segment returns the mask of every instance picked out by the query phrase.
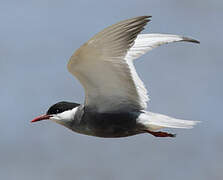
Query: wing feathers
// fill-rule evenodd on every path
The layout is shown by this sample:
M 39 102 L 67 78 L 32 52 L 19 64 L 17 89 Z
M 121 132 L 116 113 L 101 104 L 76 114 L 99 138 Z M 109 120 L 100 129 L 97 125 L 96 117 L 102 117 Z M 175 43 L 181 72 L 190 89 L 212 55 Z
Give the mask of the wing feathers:
M 89 40 L 88 44 L 91 45 L 91 44 L 96 45 L 101 47 L 101 53 L 106 53 L 106 55 L 111 54 L 115 57 L 124 57 L 126 54 L 128 49 L 133 45 L 134 41 L 139 33 L 142 31 L 144 26 L 149 22 L 149 17 L 151 16 L 144 16 L 140 17 L 134 18 L 128 20 L 122 21 L 105 29 L 99 33 Z
M 147 91 L 135 70 L 132 60 L 137 58 L 154 48 L 160 45 L 172 42 L 185 41 L 199 43 L 198 41 L 190 38 L 166 34 L 138 34 L 143 30 L 145 25 L 150 21 L 150 16 L 142 16 L 123 21 L 108 27 L 94 36 L 86 43 L 79 48 L 71 57 L 68 64 L 68 69 L 82 84 L 85 90 L 85 106 L 92 108 L 96 111 L 100 112 L 123 111 L 134 111 L 146 109 L 148 99 Z
M 147 96 L 146 91 L 142 82 L 138 76 L 133 65 L 125 59 L 128 49 L 132 47 L 137 36 L 142 30 L 149 20 L 149 16 L 143 16 L 120 22 L 105 29 L 101 32 L 97 34 L 86 43 L 79 49 L 77 50 L 71 58 L 68 64 L 68 70 L 74 75 L 75 75 L 84 87 L 86 96 L 85 101 L 85 105 L 92 108 L 100 112 L 116 111 L 117 110 L 121 111 L 138 110 L 145 109 L 146 107 Z
M 136 39 L 133 46 L 132 46 L 128 52 L 126 57 L 131 60 L 139 58 L 141 56 L 154 48 L 155 48 L 161 45 L 173 42 L 178 42 L 183 41 L 195 43 L 199 43 L 199 41 L 189 38 L 177 35 L 167 34 L 139 34 Z

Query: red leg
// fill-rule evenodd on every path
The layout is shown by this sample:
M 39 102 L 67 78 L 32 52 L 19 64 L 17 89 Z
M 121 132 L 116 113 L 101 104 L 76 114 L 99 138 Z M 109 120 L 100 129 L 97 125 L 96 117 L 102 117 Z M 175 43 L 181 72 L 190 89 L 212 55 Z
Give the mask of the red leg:
M 156 131 L 158 132 L 152 131 L 147 130 L 145 131 L 151 134 L 156 137 L 176 137 L 176 134 L 166 133 L 168 132 Z

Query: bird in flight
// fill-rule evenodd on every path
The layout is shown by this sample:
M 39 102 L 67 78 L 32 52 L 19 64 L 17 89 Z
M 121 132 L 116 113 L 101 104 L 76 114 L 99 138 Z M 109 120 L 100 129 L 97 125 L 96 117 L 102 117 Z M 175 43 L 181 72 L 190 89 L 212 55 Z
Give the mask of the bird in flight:
M 70 73 L 76 77 L 84 87 L 85 95 L 85 99 L 84 104 L 80 104 L 71 102 L 59 102 L 53 105 L 48 109 L 47 113 L 32 120 L 31 122 L 36 122 L 42 120 L 51 120 L 68 128 L 78 133 L 105 138 L 125 137 L 143 133 L 149 133 L 156 137 L 175 137 L 175 134 L 157 130 L 164 128 L 192 128 L 198 121 L 183 120 L 152 112 L 146 111 L 147 103 L 149 99 L 146 88 L 136 72 L 133 61 L 154 48 L 167 43 L 183 41 L 195 43 L 199 43 L 199 41 L 189 38 L 177 35 L 165 34 L 139 34 L 150 20 L 151 16 L 141 16 L 122 21 L 106 28 L 94 36 L 87 42 L 82 45 L 72 56 L 69 61 L 67 67 Z

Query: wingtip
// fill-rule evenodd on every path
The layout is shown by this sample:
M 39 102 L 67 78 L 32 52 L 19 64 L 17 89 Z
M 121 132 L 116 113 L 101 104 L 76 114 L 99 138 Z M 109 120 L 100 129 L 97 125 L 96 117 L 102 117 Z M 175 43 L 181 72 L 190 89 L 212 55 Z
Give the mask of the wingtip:
M 147 19 L 149 21 L 151 21 L 152 16 L 148 15 L 143 17 L 145 17 L 145 19 Z
M 150 21 L 151 21 L 152 16 L 148 15 L 143 15 L 145 16 L 139 16 L 132 19 L 138 18 L 136 19 L 144 19 Z
M 190 38 L 186 37 L 183 37 L 183 41 L 185 41 L 195 43 L 200 44 L 200 41 Z
M 151 21 L 152 16 L 148 16 L 150 15 L 146 16 L 141 16 L 141 17 L 146 23 L 146 24 Z
M 148 18 L 152 18 L 152 16 L 151 15 L 147 15 L 144 17 Z

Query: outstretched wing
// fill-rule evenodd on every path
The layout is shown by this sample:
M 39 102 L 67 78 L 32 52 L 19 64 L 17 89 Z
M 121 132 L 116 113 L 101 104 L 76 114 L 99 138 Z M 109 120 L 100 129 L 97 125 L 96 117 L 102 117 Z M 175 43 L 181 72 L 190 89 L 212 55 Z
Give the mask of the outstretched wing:
M 126 56 L 127 59 L 129 59 L 133 60 L 138 58 L 149 51 L 161 45 L 174 42 L 178 42 L 183 41 L 195 43 L 200 43 L 200 42 L 194 39 L 182 36 L 169 34 L 139 34 L 134 42 L 134 44 L 129 50 Z
M 85 90 L 85 105 L 99 112 L 123 111 L 138 110 L 146 109 L 148 99 L 147 92 L 142 81 L 140 79 L 136 72 L 132 60 L 137 58 L 153 48 L 165 43 L 181 41 L 197 42 L 196 40 L 175 35 L 155 34 L 145 34 L 137 35 L 142 31 L 149 20 L 150 16 L 142 16 L 122 21 L 105 29 L 96 35 L 78 49 L 71 57 L 68 64 L 68 69 L 82 84 Z
M 82 84 L 85 90 L 85 105 L 94 108 L 100 112 L 104 112 L 120 110 L 137 110 L 146 108 L 146 102 L 148 99 L 146 90 L 142 82 L 139 78 L 131 61 L 129 61 L 125 58 L 128 51 L 133 45 L 137 36 L 143 29 L 149 20 L 149 16 L 142 16 L 122 21 L 109 27 L 97 34 L 75 52 L 69 61 L 68 65 L 68 69 Z

